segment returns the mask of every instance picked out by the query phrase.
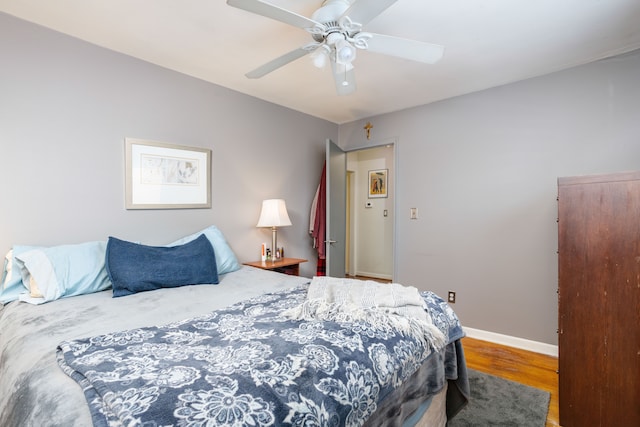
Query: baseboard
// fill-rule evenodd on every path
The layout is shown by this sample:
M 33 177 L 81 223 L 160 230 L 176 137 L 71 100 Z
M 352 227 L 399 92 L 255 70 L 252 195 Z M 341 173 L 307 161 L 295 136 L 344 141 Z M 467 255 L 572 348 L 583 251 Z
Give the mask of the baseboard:
M 517 348 L 547 355 L 554 357 L 558 357 L 558 346 L 506 335 L 472 328 L 464 327 L 463 329 L 468 337 Z
M 392 280 L 392 276 L 383 274 L 370 272 L 362 271 L 357 271 L 356 276 L 360 276 L 377 279 L 386 280 Z

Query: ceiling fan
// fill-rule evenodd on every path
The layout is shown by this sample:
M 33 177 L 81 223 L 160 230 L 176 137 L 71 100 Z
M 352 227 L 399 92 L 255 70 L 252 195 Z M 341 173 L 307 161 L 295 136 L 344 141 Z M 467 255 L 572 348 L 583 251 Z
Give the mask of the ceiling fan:
M 346 95 L 355 91 L 355 82 L 353 62 L 357 48 L 429 64 L 433 64 L 443 57 L 444 47 L 439 45 L 385 35 L 361 31 L 362 27 L 394 4 L 398 0 L 324 0 L 320 8 L 315 11 L 310 18 L 301 15 L 260 0 L 227 0 L 228 5 L 238 8 L 304 29 L 310 33 L 314 41 L 279 57 L 246 74 L 247 78 L 259 78 L 307 54 L 311 54 L 314 64 L 321 68 L 328 60 L 331 64 L 338 95 Z

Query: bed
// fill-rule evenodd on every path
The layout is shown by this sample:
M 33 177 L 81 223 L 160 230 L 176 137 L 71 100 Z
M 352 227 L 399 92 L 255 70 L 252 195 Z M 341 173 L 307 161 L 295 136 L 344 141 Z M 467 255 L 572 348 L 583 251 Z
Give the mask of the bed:
M 457 318 L 446 302 L 431 292 L 419 292 L 433 327 L 442 332 L 444 340 L 436 347 L 388 324 L 373 326 L 362 318 L 326 317 L 309 317 L 309 296 L 316 279 L 291 276 L 246 266 L 224 267 L 221 252 L 210 238 L 219 272 L 216 284 L 164 286 L 115 298 L 116 287 L 56 298 L 40 305 L 17 300 L 0 306 L 0 426 L 164 426 L 269 425 L 384 426 L 443 425 L 465 405 L 469 391 L 461 340 L 463 332 Z M 194 237 L 190 237 L 167 246 L 175 248 Z

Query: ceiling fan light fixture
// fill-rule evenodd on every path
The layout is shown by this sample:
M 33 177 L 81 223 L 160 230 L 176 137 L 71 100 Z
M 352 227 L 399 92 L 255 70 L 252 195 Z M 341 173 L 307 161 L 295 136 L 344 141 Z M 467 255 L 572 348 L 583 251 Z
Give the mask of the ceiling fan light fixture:
M 310 57 L 314 66 L 321 69 L 325 68 L 326 65 L 329 58 L 330 49 L 327 45 L 323 45 L 315 51 Z
M 343 65 L 350 64 L 355 59 L 356 55 L 356 48 L 352 44 L 345 40 L 341 39 L 336 42 L 334 46 L 336 58 L 336 62 Z

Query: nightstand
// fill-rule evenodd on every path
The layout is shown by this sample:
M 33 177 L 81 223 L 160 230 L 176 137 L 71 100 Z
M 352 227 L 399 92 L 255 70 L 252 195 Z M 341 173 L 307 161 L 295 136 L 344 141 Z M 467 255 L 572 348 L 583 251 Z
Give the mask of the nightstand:
M 288 258 L 284 258 L 274 261 L 260 261 L 244 263 L 246 265 L 255 267 L 267 270 L 271 270 L 290 275 L 299 275 L 299 264 L 307 261 L 306 259 Z

